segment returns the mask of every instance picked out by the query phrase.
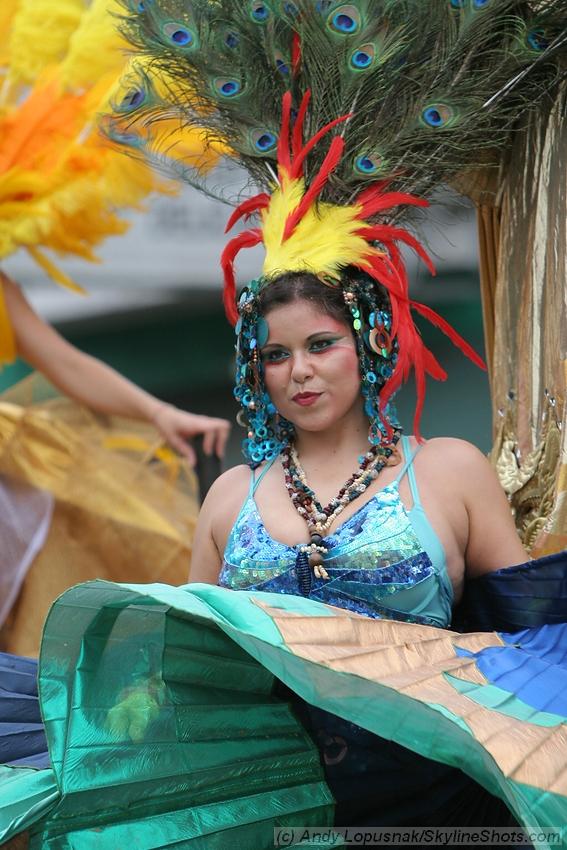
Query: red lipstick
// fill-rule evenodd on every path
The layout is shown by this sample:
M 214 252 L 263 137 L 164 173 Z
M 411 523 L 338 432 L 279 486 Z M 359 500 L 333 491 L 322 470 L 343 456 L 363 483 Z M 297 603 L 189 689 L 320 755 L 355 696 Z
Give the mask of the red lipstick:
M 293 398 L 294 402 L 302 406 L 308 406 L 312 404 L 320 397 L 321 393 L 304 392 L 296 394 Z

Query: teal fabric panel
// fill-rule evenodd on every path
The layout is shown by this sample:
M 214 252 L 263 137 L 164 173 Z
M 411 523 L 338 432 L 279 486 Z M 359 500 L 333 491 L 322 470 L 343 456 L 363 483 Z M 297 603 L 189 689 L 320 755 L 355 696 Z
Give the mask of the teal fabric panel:
M 12 836 L 27 828 L 42 818 L 59 799 L 59 791 L 52 769 L 38 770 L 26 768 L 9 767 L 0 765 L 0 844 Z

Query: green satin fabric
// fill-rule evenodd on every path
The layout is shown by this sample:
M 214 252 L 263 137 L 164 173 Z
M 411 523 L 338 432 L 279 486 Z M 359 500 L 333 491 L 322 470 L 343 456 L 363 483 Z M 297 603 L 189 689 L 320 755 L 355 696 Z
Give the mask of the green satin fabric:
M 60 797 L 54 772 L 50 769 L 40 770 L 0 766 L 0 841 L 24 830 L 47 814 Z
M 179 848 L 273 847 L 273 826 L 289 823 L 332 824 L 333 800 L 324 780 L 317 749 L 289 708 L 271 696 L 273 676 L 218 628 L 206 607 L 189 593 L 159 585 L 176 610 L 152 596 L 141 597 L 125 588 L 98 582 L 71 590 L 53 607 L 44 635 L 41 659 L 40 694 L 53 764 L 62 796 L 34 834 L 32 847 L 47 850 L 75 847 L 108 850 L 130 846 L 143 850 L 174 845 Z M 143 741 L 119 740 L 106 723 L 110 710 L 128 693 L 150 677 L 160 678 L 165 684 L 158 720 L 150 724 Z
M 333 823 L 333 799 L 323 777 L 319 753 L 287 705 L 271 695 L 274 675 L 309 702 L 435 760 L 461 767 L 491 792 L 503 798 L 521 823 L 556 826 L 567 813 L 566 796 L 508 778 L 466 722 L 438 700 L 426 701 L 380 681 L 376 673 L 364 673 L 358 665 L 368 659 L 373 672 L 385 647 L 385 676 L 395 661 L 390 649 L 400 646 L 401 672 L 414 635 L 431 645 L 438 641 L 449 647 L 439 670 L 455 663 L 454 640 L 466 644 L 466 637 L 439 629 L 353 617 L 311 600 L 273 594 L 233 592 L 213 586 L 119 585 L 98 581 L 74 587 L 55 602 L 46 624 L 40 662 L 40 696 L 54 772 L 11 771 L 19 776 L 21 805 L 17 813 L 12 805 L 18 794 L 6 798 L 0 773 L 0 841 L 30 826 L 32 850 L 150 850 L 173 846 L 182 850 L 273 850 L 274 826 L 325 826 Z M 155 693 L 160 706 L 137 741 L 110 728 L 108 720 L 114 708 L 153 680 L 162 683 Z M 285 641 L 280 611 L 296 629 L 293 641 Z M 339 669 L 342 650 L 351 652 L 352 673 Z M 335 661 L 313 658 L 323 647 Z M 420 664 L 416 681 L 424 676 Z M 376 643 L 377 629 L 385 632 Z

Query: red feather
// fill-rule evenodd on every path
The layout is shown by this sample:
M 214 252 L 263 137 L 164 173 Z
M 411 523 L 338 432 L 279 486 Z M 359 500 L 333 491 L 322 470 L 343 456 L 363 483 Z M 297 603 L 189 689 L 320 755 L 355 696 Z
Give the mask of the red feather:
M 289 174 L 291 173 L 291 160 L 289 143 L 290 121 L 292 102 L 292 97 L 291 92 L 287 91 L 283 96 L 282 105 L 282 120 L 280 133 L 278 143 L 277 152 L 278 164 L 280 168 L 284 170 Z
M 339 124 L 349 119 L 352 115 L 348 114 L 335 119 L 320 130 L 309 140 L 294 160 L 291 176 L 294 178 L 301 176 L 303 164 L 307 156 L 323 137 L 332 129 Z
M 367 255 L 365 259 L 369 266 L 365 270 L 389 291 L 392 316 L 392 336 L 397 338 L 398 346 L 398 359 L 395 369 L 379 393 L 381 421 L 387 426 L 384 411 L 390 399 L 408 377 L 412 368 L 415 374 L 417 400 L 414 419 L 414 431 L 417 438 L 421 441 L 420 422 L 424 404 L 427 374 L 436 380 L 446 380 L 447 374 L 432 353 L 425 345 L 411 315 L 411 309 L 415 309 L 446 333 L 459 348 L 475 362 L 479 363 L 479 358 L 465 341 L 440 317 L 428 307 L 409 300 L 407 275 L 403 259 L 396 245 L 392 242 L 387 245 L 390 257 L 385 257 L 375 253 Z
M 476 365 L 481 369 L 486 370 L 486 365 L 482 359 L 472 347 L 449 323 L 433 310 L 422 303 L 411 301 L 412 308 L 425 317 L 435 326 L 439 328 L 451 341 L 457 347 Z
M 373 183 L 360 192 L 356 200 L 356 204 L 365 204 L 370 199 L 374 198 L 377 193 L 383 193 L 387 186 L 392 182 L 392 178 L 388 177 L 380 181 Z
M 374 251 L 365 256 L 364 261 L 368 264 L 369 268 L 363 270 L 368 271 L 375 280 L 381 284 L 392 294 L 397 298 L 404 300 L 408 299 L 398 272 L 390 257 L 384 254 L 379 254 Z
M 304 195 L 301 201 L 293 213 L 288 216 L 285 227 L 282 242 L 284 242 L 290 237 L 298 223 L 318 196 L 324 187 L 330 175 L 340 161 L 344 148 L 345 143 L 343 137 L 334 137 L 331 143 L 330 147 L 319 172 Z
M 303 144 L 303 131 L 305 118 L 311 95 L 311 91 L 307 90 L 302 100 L 293 129 L 292 140 L 292 148 L 294 161 L 300 152 Z M 293 170 L 295 173 L 295 165 Z M 301 173 L 297 176 L 301 176 Z
M 291 59 L 293 76 L 296 76 L 298 74 L 300 67 L 302 55 L 301 50 L 301 40 L 299 34 L 296 32 L 294 32 L 292 40 Z
M 244 216 L 249 217 L 254 213 L 269 206 L 271 198 L 267 193 L 261 193 L 251 198 L 246 200 L 236 208 L 230 217 L 225 228 L 225 233 L 229 232 L 236 223 Z
M 389 193 L 376 192 L 363 199 L 368 190 L 364 190 L 366 191 L 356 199 L 356 203 L 361 205 L 362 209 L 356 218 L 363 219 L 367 219 L 379 212 L 383 211 L 402 204 L 422 207 L 429 206 L 429 201 L 410 194 L 398 192 L 387 192 Z
M 241 249 L 246 247 L 250 248 L 262 242 L 262 233 L 260 229 L 256 228 L 250 230 L 244 231 L 229 241 L 224 250 L 221 257 L 221 267 L 223 272 L 224 282 L 223 300 L 226 314 L 229 321 L 234 326 L 238 319 L 238 312 L 236 306 L 236 282 L 234 270 L 234 262 L 237 255 Z
M 400 228 L 396 228 L 390 225 L 376 225 L 366 229 L 362 229 L 357 233 L 367 240 L 377 240 L 387 245 L 393 240 L 397 240 L 409 245 L 426 264 L 432 275 L 436 275 L 436 270 L 429 256 L 417 239 L 405 230 Z

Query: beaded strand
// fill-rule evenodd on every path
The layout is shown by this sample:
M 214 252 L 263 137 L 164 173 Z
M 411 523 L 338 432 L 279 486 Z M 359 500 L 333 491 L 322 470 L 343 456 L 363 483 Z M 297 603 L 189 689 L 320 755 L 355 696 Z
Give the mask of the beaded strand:
M 324 556 L 329 549 L 323 544 L 323 536 L 348 504 L 364 493 L 369 485 L 386 465 L 392 465 L 398 462 L 396 445 L 401 433 L 395 429 L 392 441 L 388 446 L 372 445 L 363 457 L 358 468 L 325 507 L 320 504 L 314 492 L 309 486 L 294 445 L 290 442 L 281 452 L 286 488 L 294 506 L 301 517 L 306 521 L 311 542 L 300 547 L 300 552 L 307 560 L 316 578 L 329 579 L 328 574 L 324 567 Z

